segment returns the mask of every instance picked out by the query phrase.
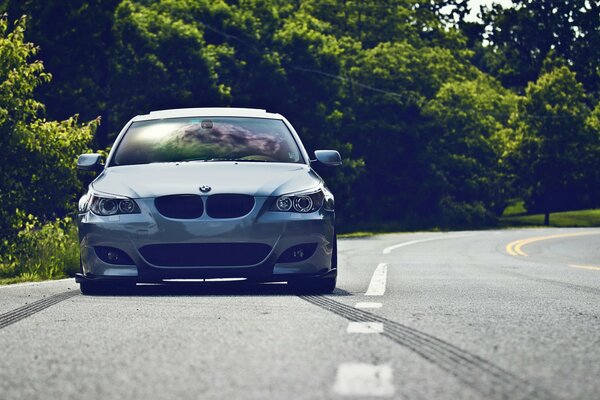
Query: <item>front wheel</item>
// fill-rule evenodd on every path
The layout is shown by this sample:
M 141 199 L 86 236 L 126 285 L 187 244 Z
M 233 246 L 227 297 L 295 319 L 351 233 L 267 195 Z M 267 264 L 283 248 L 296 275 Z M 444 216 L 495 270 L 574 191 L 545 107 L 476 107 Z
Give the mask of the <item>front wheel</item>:
M 337 274 L 322 277 L 310 278 L 305 278 L 294 280 L 287 283 L 292 287 L 292 289 L 301 293 L 320 294 L 327 294 L 331 293 L 335 290 L 337 282 Z
M 80 290 L 83 295 L 96 295 L 105 293 L 109 290 L 109 286 L 102 282 L 84 281 L 80 281 Z
M 88 280 L 84 280 L 80 282 L 80 290 L 83 295 L 92 295 L 115 294 L 125 294 L 129 293 L 135 289 L 135 282 L 100 282 Z

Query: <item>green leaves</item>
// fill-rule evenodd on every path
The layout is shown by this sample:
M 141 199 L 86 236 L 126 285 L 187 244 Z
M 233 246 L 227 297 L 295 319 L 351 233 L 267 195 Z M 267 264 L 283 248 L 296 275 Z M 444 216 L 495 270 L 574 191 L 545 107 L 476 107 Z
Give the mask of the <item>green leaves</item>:
M 18 235 L 9 242 L 3 243 L 4 254 L 0 254 L 0 279 L 19 277 L 18 280 L 32 281 L 61 278 L 73 274 L 78 271 L 79 261 L 79 248 L 76 227 L 71 218 L 57 219 L 42 225 L 38 219 L 31 215 L 26 215 L 22 212 L 18 212 L 20 220 L 25 221 L 24 227 L 20 227 Z
M 76 116 L 62 122 L 48 121 L 40 117 L 45 106 L 34 98 L 34 90 L 42 83 L 49 81 L 50 75 L 44 72 L 42 61 L 31 61 L 38 50 L 30 43 L 24 42 L 26 18 L 18 19 L 11 31 L 6 18 L 0 19 L 0 143 L 2 150 L 0 157 L 0 242 L 4 242 L 9 238 L 15 238 L 19 230 L 26 226 L 26 218 L 36 218 L 43 221 L 61 216 L 73 208 L 73 196 L 82 189 L 73 167 L 77 155 L 86 151 L 98 125 L 98 120 L 85 124 L 78 123 Z
M 179 17 L 182 13 L 180 2 L 166 1 L 147 6 L 126 0 L 121 3 L 116 10 L 114 30 L 116 44 L 112 61 L 115 73 L 112 78 L 112 118 L 115 124 L 122 125 L 126 120 L 142 111 L 172 107 L 188 107 L 225 102 L 229 96 L 230 88 L 220 80 L 217 70 L 220 66 L 220 57 L 231 57 L 231 52 L 226 45 L 207 45 L 204 38 L 204 26 Z M 193 8 L 192 13 L 199 11 Z
M 528 82 L 535 81 L 542 73 L 544 62 L 550 54 L 566 59 L 588 91 L 597 94 L 600 90 L 600 49 L 597 45 L 600 40 L 600 2 L 584 0 L 513 0 L 513 7 L 503 9 L 499 4 L 484 11 L 483 16 L 485 30 L 481 29 L 478 40 L 488 42 L 487 48 L 480 48 L 482 59 L 481 65 L 483 69 L 489 71 L 506 85 L 521 90 L 527 87 Z
M 44 72 L 43 64 L 38 60 L 30 63 L 26 61 L 37 53 L 37 49 L 33 44 L 24 42 L 26 18 L 22 17 L 17 21 L 11 31 L 8 30 L 8 21 L 6 17 L 1 17 L 0 23 L 0 125 L 10 124 L 22 119 L 32 118 L 43 108 L 42 104 L 32 99 L 33 91 L 39 84 L 50 80 L 50 75 Z
M 528 85 L 519 118 L 522 141 L 519 148 L 520 181 L 526 190 L 526 204 L 528 211 L 550 212 L 587 207 L 597 204 L 596 198 L 598 183 L 596 169 L 598 156 L 598 134 L 586 102 L 586 96 L 582 86 L 576 79 L 575 74 L 566 66 L 557 68 L 543 75 L 535 82 Z
M 582 0 L 555 1 L 514 0 L 515 8 L 491 7 L 483 13 L 483 24 L 465 23 L 466 0 L 299 0 L 86 0 L 44 1 L 23 0 L 3 2 L 11 15 L 30 14 L 33 26 L 26 34 L 24 18 L 13 27 L 3 19 L 0 54 L 0 145 L 12 150 L 0 156 L 6 165 L 27 165 L 23 172 L 1 172 L 9 188 L 3 195 L 14 210 L 30 189 L 32 198 L 27 210 L 43 219 L 51 213 L 46 202 L 58 205 L 56 214 L 64 213 L 67 196 L 51 188 L 41 192 L 29 188 L 47 181 L 65 181 L 69 191 L 77 190 L 74 174 L 62 168 L 83 148 L 98 124 L 80 124 L 74 119 L 61 122 L 41 121 L 46 103 L 48 117 L 63 119 L 78 112 L 85 121 L 102 114 L 103 122 L 94 138 L 104 148 L 131 116 L 162 108 L 210 106 L 234 106 L 264 108 L 285 114 L 298 130 L 307 148 L 339 148 L 346 162 L 337 172 L 320 171 L 343 201 L 338 201 L 340 222 L 379 223 L 392 220 L 406 227 L 490 223 L 510 198 L 526 196 L 529 207 L 538 208 L 550 175 L 558 178 L 551 186 L 572 188 L 564 182 L 578 182 L 574 201 L 561 201 L 565 206 L 597 205 L 600 171 L 598 152 L 600 111 L 590 112 L 598 98 L 598 4 Z M 39 54 L 55 77 L 52 85 L 41 85 L 51 78 L 35 55 Z M 25 35 L 42 46 L 41 53 L 25 39 Z
M 434 162 L 438 178 L 440 176 L 448 194 L 444 201 L 443 209 L 448 209 L 449 205 L 454 203 L 463 204 L 463 213 L 449 215 L 445 218 L 454 225 L 461 221 L 455 217 L 464 218 L 471 206 L 479 205 L 471 210 L 476 212 L 479 224 L 489 223 L 495 216 L 501 214 L 509 198 L 516 194 L 512 187 L 513 178 L 511 172 L 503 162 L 512 152 L 515 147 L 509 126 L 509 121 L 516 104 L 516 96 L 500 86 L 498 82 L 486 75 L 481 74 L 473 81 L 449 82 L 443 85 L 435 97 L 426 107 L 426 114 L 433 118 L 435 127 L 438 131 L 430 146 L 436 155 Z

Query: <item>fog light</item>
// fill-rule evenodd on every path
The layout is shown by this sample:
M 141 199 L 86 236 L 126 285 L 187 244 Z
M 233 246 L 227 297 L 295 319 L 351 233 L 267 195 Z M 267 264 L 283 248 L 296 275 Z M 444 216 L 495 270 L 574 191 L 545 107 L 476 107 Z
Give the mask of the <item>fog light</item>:
M 292 258 L 297 259 L 303 259 L 304 257 L 304 251 L 301 249 L 299 249 L 292 252 Z
M 123 251 L 119 249 L 110 247 L 100 246 L 95 246 L 94 249 L 98 257 L 103 261 L 110 264 L 129 265 L 134 265 L 133 260 Z
M 114 262 L 116 263 L 119 259 L 119 254 L 113 251 L 108 251 L 107 254 L 107 258 L 110 262 Z
M 298 262 L 303 261 L 307 259 L 313 255 L 317 247 L 317 243 L 308 243 L 304 244 L 293 246 L 289 248 L 282 253 L 276 263 L 283 263 Z

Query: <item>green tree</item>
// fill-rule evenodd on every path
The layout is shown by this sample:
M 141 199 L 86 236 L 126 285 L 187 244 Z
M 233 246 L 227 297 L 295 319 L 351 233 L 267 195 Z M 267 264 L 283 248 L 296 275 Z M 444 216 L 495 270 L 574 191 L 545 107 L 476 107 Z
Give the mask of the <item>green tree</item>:
M 204 38 L 204 28 L 202 24 L 191 23 L 180 17 L 182 2 L 164 1 L 143 5 L 129 0 L 125 0 L 117 7 L 114 25 L 115 47 L 112 61 L 114 74 L 111 79 L 111 119 L 113 126 L 123 126 L 128 119 L 135 115 L 157 109 L 200 106 L 229 103 L 229 87 L 220 82 L 217 71 L 220 56 L 231 51 L 229 47 L 207 44 Z M 197 3 L 196 8 L 203 6 L 209 17 L 211 9 L 203 3 Z M 195 10 L 190 10 L 193 16 Z
M 415 46 L 407 42 L 383 42 L 373 48 L 359 51 L 349 70 L 344 93 L 345 114 L 344 129 L 348 141 L 353 144 L 355 155 L 365 159 L 366 173 L 358 182 L 361 190 L 354 191 L 359 209 L 366 210 L 364 217 L 374 221 L 392 221 L 405 226 L 427 226 L 438 223 L 438 205 L 445 189 L 438 182 L 433 165 L 436 154 L 429 153 L 429 144 L 436 132 L 428 127 L 423 111 L 427 101 L 434 97 L 444 83 L 450 80 L 461 80 L 475 78 L 476 72 L 461 55 L 453 50 L 432 46 Z
M 538 78 L 544 62 L 550 53 L 567 60 L 584 86 L 589 92 L 596 93 L 600 92 L 600 49 L 597 45 L 600 41 L 600 2 L 584 0 L 512 0 L 513 7 L 503 8 L 499 5 L 484 9 L 482 14 L 483 22 L 479 29 L 469 24 L 462 25 L 471 34 L 472 45 L 478 49 L 480 54 L 478 65 L 500 79 L 505 86 L 524 90 L 528 83 Z M 477 47 L 483 40 L 489 45 L 483 47 Z
M 430 144 L 429 152 L 436 155 L 432 159 L 436 175 L 445 195 L 440 200 L 439 209 L 443 219 L 449 225 L 487 225 L 502 213 L 509 199 L 515 195 L 513 184 L 514 180 L 506 163 L 506 159 L 515 147 L 512 131 L 509 127 L 510 118 L 517 104 L 517 96 L 505 89 L 494 78 L 481 74 L 474 80 L 445 83 L 426 108 L 426 114 L 432 118 L 432 128 L 437 132 Z
M 589 146 L 589 152 L 588 159 L 590 159 L 590 170 L 586 171 L 589 173 L 588 185 L 589 191 L 589 202 L 592 207 L 600 207 L 600 102 L 597 102 L 586 122 L 586 127 L 589 133 L 591 142 Z
M 549 223 L 550 212 L 587 207 L 598 203 L 592 196 L 594 189 L 600 182 L 594 181 L 594 166 L 599 153 L 594 153 L 596 142 L 593 132 L 585 124 L 590 114 L 582 84 L 577 81 L 574 73 L 567 67 L 559 67 L 543 75 L 534 83 L 528 85 L 519 115 L 517 128 L 522 138 L 519 150 L 519 161 L 518 165 L 521 183 L 525 191 L 525 199 L 527 210 L 531 212 L 543 212 L 545 216 L 545 225 Z
M 109 119 L 110 78 L 113 73 L 111 69 L 112 49 L 114 45 L 112 30 L 115 8 L 122 0 L 0 0 L 0 9 L 12 17 L 28 15 L 28 28 L 25 34 L 26 40 L 39 46 L 38 57 L 44 61 L 45 70 L 52 74 L 52 85 L 42 85 L 36 88 L 36 98 L 45 105 L 45 114 L 49 119 L 64 120 L 75 114 L 79 114 L 82 120 L 92 120 L 101 115 L 103 122 L 97 132 L 96 141 L 101 148 L 107 147 L 108 132 L 120 129 L 120 126 L 110 126 Z
M 31 61 L 38 49 L 32 44 L 24 41 L 26 21 L 24 17 L 18 20 L 10 31 L 6 16 L 0 20 L 0 146 L 3 150 L 0 154 L 0 219 L 0 248 L 22 228 L 29 215 L 44 220 L 64 215 L 73 208 L 74 195 L 82 188 L 73 167 L 77 155 L 86 151 L 98 122 L 80 125 L 76 116 L 61 122 L 49 121 L 39 117 L 43 110 L 43 104 L 34 98 L 34 90 L 42 83 L 50 81 L 50 75 L 45 73 L 41 61 Z

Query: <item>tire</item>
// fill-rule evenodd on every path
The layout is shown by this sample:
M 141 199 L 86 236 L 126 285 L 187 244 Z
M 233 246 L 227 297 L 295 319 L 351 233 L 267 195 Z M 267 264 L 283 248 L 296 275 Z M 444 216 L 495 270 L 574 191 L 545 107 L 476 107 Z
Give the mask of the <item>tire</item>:
M 328 275 L 324 277 L 310 278 L 305 278 L 289 281 L 288 283 L 294 291 L 301 293 L 312 294 L 330 294 L 335 290 L 337 282 L 337 273 L 332 275 Z
M 83 295 L 95 295 L 102 294 L 108 292 L 109 287 L 105 283 L 89 281 L 80 281 L 80 290 Z
M 85 280 L 80 282 L 80 290 L 83 295 L 92 295 L 115 294 L 127 294 L 131 292 L 135 289 L 135 282 L 98 282 L 87 280 L 86 282 Z
M 338 265 L 337 243 L 337 234 L 334 230 L 333 246 L 332 255 L 331 268 L 333 269 L 337 269 Z
M 337 275 L 336 273 L 333 277 L 321 278 L 320 277 L 320 281 L 317 285 L 317 289 L 319 294 L 329 294 L 333 292 L 335 290 L 337 282 Z
M 333 247 L 331 261 L 331 269 L 332 271 L 325 276 L 313 278 L 302 278 L 288 282 L 292 289 L 300 293 L 323 294 L 330 294 L 335 290 L 337 282 L 337 269 L 338 265 L 337 248 L 337 234 L 334 230 Z

